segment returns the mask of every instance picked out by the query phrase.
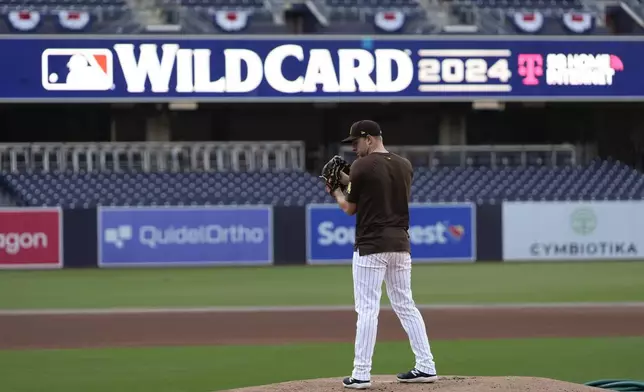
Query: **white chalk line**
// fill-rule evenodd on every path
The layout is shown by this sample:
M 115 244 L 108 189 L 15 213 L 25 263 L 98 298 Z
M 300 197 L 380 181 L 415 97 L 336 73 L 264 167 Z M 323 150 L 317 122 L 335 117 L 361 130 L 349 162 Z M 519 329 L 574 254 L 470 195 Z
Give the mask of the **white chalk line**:
M 354 307 L 350 305 L 339 305 L 335 306 L 250 306 L 228 307 L 223 306 L 203 307 L 156 307 L 136 308 L 132 307 L 122 308 L 61 309 L 16 309 L 0 310 L 0 316 L 35 315 L 90 315 L 147 314 L 188 313 L 221 313 L 228 312 L 245 313 L 268 312 L 304 312 L 327 311 L 354 311 Z M 420 310 L 449 310 L 470 309 L 474 310 L 521 309 L 545 309 L 580 308 L 613 308 L 617 307 L 640 308 L 644 311 L 644 302 L 570 302 L 566 303 L 516 303 L 494 304 L 416 304 Z M 391 310 L 390 305 L 381 305 L 382 310 Z

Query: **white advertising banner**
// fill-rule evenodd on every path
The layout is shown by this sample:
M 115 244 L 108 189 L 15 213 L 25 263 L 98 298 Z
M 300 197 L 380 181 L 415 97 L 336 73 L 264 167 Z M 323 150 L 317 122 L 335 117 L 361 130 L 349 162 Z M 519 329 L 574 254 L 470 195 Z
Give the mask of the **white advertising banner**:
M 603 260 L 636 259 L 644 258 L 644 201 L 599 201 L 595 202 L 503 202 L 503 257 L 505 261 L 551 260 Z

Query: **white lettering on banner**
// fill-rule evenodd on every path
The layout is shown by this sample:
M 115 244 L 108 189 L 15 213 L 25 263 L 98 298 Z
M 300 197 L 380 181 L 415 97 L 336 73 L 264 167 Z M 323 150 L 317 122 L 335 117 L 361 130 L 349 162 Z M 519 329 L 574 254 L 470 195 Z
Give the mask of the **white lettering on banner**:
M 355 241 L 355 227 L 335 226 L 333 222 L 329 221 L 324 221 L 319 224 L 317 230 L 319 236 L 318 243 L 323 246 L 353 244 Z M 438 221 L 435 225 L 419 226 L 410 226 L 409 230 L 410 242 L 415 245 L 447 244 L 448 240 L 446 236 L 448 229 L 446 225 Z
M 641 234 L 644 230 L 644 201 L 595 201 L 591 202 L 503 202 L 503 259 L 507 261 L 532 260 L 547 260 L 638 259 L 643 257 L 644 238 Z
M 608 54 L 593 55 L 589 54 L 571 54 L 565 55 L 561 53 L 559 54 L 548 54 L 546 58 L 546 80 L 548 85 L 612 85 L 615 72 L 611 64 L 611 56 Z
M 434 225 L 424 226 L 412 226 L 409 228 L 410 242 L 417 245 L 428 244 L 443 244 L 447 243 L 446 235 L 448 228 L 442 222 L 438 222 Z
M 19 253 L 23 249 L 31 249 L 48 248 L 48 238 L 46 234 L 42 232 L 38 232 L 36 233 L 0 233 L 0 249 L 4 249 L 7 254 L 14 255 Z
M 294 80 L 288 80 L 284 75 L 282 69 L 284 61 L 290 57 L 302 62 L 306 61 L 303 46 L 290 44 L 276 47 L 268 53 L 263 64 L 261 57 L 250 49 L 227 49 L 223 50 L 224 64 L 224 76 L 212 81 L 211 49 L 183 49 L 177 44 L 161 44 L 162 54 L 159 59 L 156 44 L 141 44 L 138 62 L 135 56 L 133 44 L 115 44 L 114 48 L 120 63 L 129 93 L 145 93 L 145 81 L 149 79 L 152 93 L 169 93 L 171 76 L 176 68 L 176 82 L 175 91 L 179 93 L 244 93 L 256 90 L 264 79 L 276 91 L 288 94 L 317 92 L 321 84 L 321 91 L 330 93 L 375 92 L 398 92 L 407 88 L 414 78 L 414 66 L 410 56 L 404 50 L 392 49 L 376 49 L 373 53 L 364 49 L 337 49 L 339 65 L 335 68 L 331 51 L 324 49 L 310 49 L 305 72 Z M 247 68 L 246 79 L 242 79 L 242 66 Z M 393 62 L 397 68 L 397 78 L 393 77 Z M 376 70 L 375 80 L 371 75 Z
M 221 244 L 241 244 L 245 243 L 256 244 L 262 243 L 265 238 L 263 229 L 255 227 L 253 228 L 240 225 L 227 227 L 223 227 L 219 225 L 209 225 L 190 228 L 185 226 L 180 228 L 170 227 L 163 229 L 158 228 L 154 226 L 142 226 L 139 231 L 139 239 L 140 243 L 151 248 L 156 248 L 160 245 L 189 245 L 206 244 L 214 245 Z
M 475 58 L 464 60 L 453 58 L 441 60 L 434 58 L 421 59 L 418 63 L 418 78 L 421 83 L 486 83 L 493 79 L 497 79 L 502 83 L 507 83 L 511 77 L 511 73 L 507 59 L 500 59 L 492 65 L 488 67 L 488 62 L 482 58 Z

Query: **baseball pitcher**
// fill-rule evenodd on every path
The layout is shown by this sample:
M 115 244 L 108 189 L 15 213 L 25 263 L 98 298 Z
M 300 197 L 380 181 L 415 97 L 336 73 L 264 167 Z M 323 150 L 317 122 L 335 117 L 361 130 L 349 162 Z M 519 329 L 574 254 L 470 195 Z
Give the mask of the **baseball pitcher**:
M 358 158 L 350 167 L 341 157 L 335 156 L 324 166 L 321 178 L 325 179 L 326 189 L 335 199 L 342 210 L 349 215 L 356 215 L 356 229 L 353 262 L 354 299 L 357 316 L 357 328 L 355 342 L 354 368 L 351 376 L 344 379 L 343 384 L 346 388 L 363 389 L 371 387 L 372 359 L 375 347 L 383 279 L 391 305 L 408 336 L 415 359 L 414 369 L 397 375 L 398 382 L 419 383 L 433 382 L 438 379 L 424 321 L 413 300 L 411 288 L 411 272 L 412 264 L 408 231 L 409 223 L 409 212 L 408 207 L 413 171 L 411 164 L 408 160 L 385 150 L 380 127 L 375 121 L 363 120 L 354 123 L 350 129 L 350 136 L 344 139 L 342 143 L 351 143 Z

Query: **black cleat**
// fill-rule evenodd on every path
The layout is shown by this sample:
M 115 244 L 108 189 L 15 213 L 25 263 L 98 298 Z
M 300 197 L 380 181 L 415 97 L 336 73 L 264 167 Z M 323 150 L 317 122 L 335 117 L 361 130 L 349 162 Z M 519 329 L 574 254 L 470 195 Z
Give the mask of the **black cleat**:
M 346 377 L 343 381 L 343 385 L 345 388 L 358 389 L 365 389 L 371 387 L 371 383 L 369 380 L 365 381 L 361 380 L 357 380 L 351 377 Z
M 438 376 L 434 374 L 428 374 L 420 371 L 416 369 L 413 369 L 405 373 L 401 373 L 397 375 L 397 379 L 399 382 L 410 383 L 430 383 L 434 382 L 438 380 Z

